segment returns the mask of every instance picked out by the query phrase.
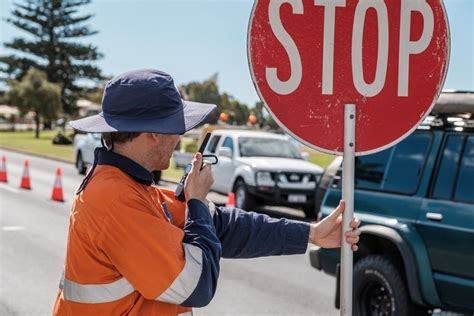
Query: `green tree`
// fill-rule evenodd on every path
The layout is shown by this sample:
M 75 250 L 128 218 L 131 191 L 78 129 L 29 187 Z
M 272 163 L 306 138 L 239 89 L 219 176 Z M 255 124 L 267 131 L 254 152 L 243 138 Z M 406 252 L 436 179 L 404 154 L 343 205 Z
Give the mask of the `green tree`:
M 256 101 L 253 111 L 254 114 L 257 118 L 257 123 L 262 127 L 265 120 L 264 113 L 264 106 L 263 102 L 259 101 L 257 103 Z
M 18 107 L 22 116 L 26 114 L 30 111 L 34 112 L 34 117 L 36 129 L 35 137 L 39 139 L 40 127 L 41 121 L 55 119 L 60 108 L 61 102 L 60 94 L 61 92 L 61 86 L 47 81 L 47 74 L 31 67 L 21 81 L 10 81 L 10 90 L 7 92 L 6 97 L 9 103 Z
M 268 114 L 268 115 L 265 121 L 265 126 L 272 130 L 279 131 L 283 130 L 282 129 L 276 122 L 271 114 Z
M 208 79 L 202 82 L 191 82 L 181 87 L 184 91 L 188 99 L 194 101 L 199 102 L 217 104 L 217 109 L 210 114 L 203 123 L 209 123 L 213 124 L 217 122 L 220 113 L 224 112 L 230 115 L 229 124 L 239 124 L 241 125 L 246 123 L 250 113 L 247 105 L 236 100 L 232 95 L 225 93 L 220 94 L 217 82 L 217 74 L 215 74 Z
M 265 109 L 264 104 L 263 102 L 259 101 L 258 103 L 257 101 L 253 110 L 254 114 L 256 115 L 258 124 L 262 127 L 267 128 L 274 130 L 279 130 L 281 129 L 279 125 L 274 120 L 272 115 Z
M 78 39 L 96 34 L 96 31 L 92 31 L 86 23 L 93 15 L 78 15 L 79 8 L 92 0 L 25 0 L 14 4 L 14 8 L 11 13 L 12 17 L 6 21 L 29 34 L 27 37 L 16 37 L 12 41 L 4 43 L 5 47 L 15 51 L 15 54 L 0 56 L 0 71 L 5 74 L 3 80 L 21 80 L 31 66 L 46 72 L 49 82 L 61 83 L 61 99 L 64 112 L 72 114 L 74 110 L 74 103 L 79 93 L 84 89 L 77 84 L 78 80 L 97 80 L 102 79 L 101 71 L 93 62 L 103 57 L 95 46 L 83 44 L 82 39 L 79 43 Z
M 219 90 L 217 84 L 214 80 L 209 79 L 202 82 L 191 82 L 182 86 L 185 92 L 187 98 L 192 101 L 199 102 L 215 104 L 218 106 L 218 110 L 213 111 L 206 119 L 203 123 L 210 123 L 212 124 L 216 122 L 221 111 L 220 107 L 219 109 L 220 97 Z
M 100 83 L 95 87 L 88 90 L 84 92 L 81 96 L 86 99 L 97 104 L 101 104 L 103 95 L 105 88 L 105 83 Z
M 222 93 L 220 100 L 220 106 L 221 112 L 225 112 L 229 114 L 230 117 L 229 122 L 230 124 L 245 125 L 247 122 L 250 112 L 246 104 L 241 103 L 232 96 L 226 93 Z

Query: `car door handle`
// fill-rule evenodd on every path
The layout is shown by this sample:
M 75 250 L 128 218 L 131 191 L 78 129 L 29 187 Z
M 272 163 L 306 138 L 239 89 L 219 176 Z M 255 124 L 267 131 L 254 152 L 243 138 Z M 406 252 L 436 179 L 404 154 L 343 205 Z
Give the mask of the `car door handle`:
M 426 218 L 430 220 L 438 221 L 442 221 L 443 219 L 443 215 L 439 213 L 428 212 L 427 214 L 426 212 Z

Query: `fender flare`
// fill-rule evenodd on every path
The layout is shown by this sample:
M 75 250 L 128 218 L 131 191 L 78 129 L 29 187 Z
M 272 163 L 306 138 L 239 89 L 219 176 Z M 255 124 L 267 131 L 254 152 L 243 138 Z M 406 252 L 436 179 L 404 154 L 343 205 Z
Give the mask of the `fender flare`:
M 418 264 L 412 251 L 408 245 L 396 230 L 385 226 L 375 225 L 365 225 L 360 228 L 361 231 L 361 235 L 371 235 L 386 239 L 394 244 L 400 252 L 406 275 L 406 279 L 408 284 L 408 289 L 411 300 L 418 305 L 426 306 L 427 305 L 423 298 L 420 286 L 420 281 L 417 269 Z

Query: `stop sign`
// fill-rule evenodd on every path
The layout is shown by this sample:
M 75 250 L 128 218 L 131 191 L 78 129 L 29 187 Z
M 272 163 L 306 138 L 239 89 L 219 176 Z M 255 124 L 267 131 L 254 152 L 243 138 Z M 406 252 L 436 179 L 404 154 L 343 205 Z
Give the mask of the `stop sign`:
M 345 104 L 356 104 L 356 154 L 361 155 L 376 152 L 395 144 L 411 133 L 430 111 L 442 88 L 447 69 L 449 54 L 449 32 L 446 14 L 441 0 L 359 0 L 256 0 L 251 15 L 248 33 L 248 49 L 249 63 L 254 83 L 259 94 L 268 109 L 287 131 L 301 141 L 316 149 L 335 154 L 343 152 L 343 116 Z

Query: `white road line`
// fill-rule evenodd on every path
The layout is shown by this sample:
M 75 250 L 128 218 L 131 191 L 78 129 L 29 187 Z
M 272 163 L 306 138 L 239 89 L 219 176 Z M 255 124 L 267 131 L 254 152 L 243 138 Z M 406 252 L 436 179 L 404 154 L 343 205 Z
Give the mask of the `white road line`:
M 25 227 L 23 226 L 3 226 L 2 229 L 4 231 L 18 231 L 25 230 Z
M 0 185 L 0 189 L 1 188 L 7 191 L 14 193 L 19 193 L 19 189 L 13 188 L 6 185 Z

